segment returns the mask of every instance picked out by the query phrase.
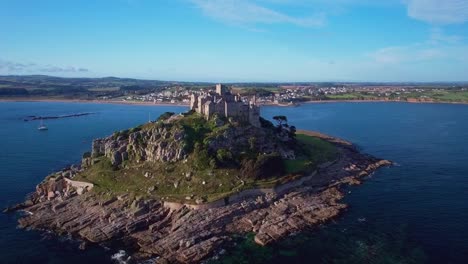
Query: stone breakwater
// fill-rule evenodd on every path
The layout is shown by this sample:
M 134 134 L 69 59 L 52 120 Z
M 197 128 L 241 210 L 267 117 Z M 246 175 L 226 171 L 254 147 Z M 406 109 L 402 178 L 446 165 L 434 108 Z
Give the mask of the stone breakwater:
M 23 120 L 27 122 L 28 121 L 40 120 L 59 119 L 65 118 L 78 117 L 90 115 L 95 113 L 78 113 L 76 114 L 63 115 L 55 116 L 29 116 L 23 119 Z
M 284 194 L 271 193 L 238 201 L 225 206 L 192 210 L 186 206 L 174 209 L 167 208 L 161 201 L 150 199 L 145 200 L 128 196 L 108 197 L 98 196 L 92 192 L 84 192 L 80 194 L 68 184 L 52 179 L 46 180 L 38 186 L 36 193 L 20 207 L 30 213 L 19 219 L 19 227 L 51 230 L 60 234 L 70 234 L 91 243 L 101 243 L 111 241 L 122 241 L 134 250 L 133 259 L 142 259 L 158 257 L 155 261 L 159 263 L 198 263 L 208 258 L 230 243 L 234 234 L 255 233 L 255 242 L 261 245 L 268 245 L 288 235 L 317 225 L 337 216 L 347 205 L 339 202 L 343 197 L 340 187 L 344 184 L 359 184 L 361 180 L 383 166 L 389 166 L 391 162 L 359 153 L 350 143 L 319 134 L 313 134 L 337 145 L 341 156 L 337 161 L 322 168 L 306 182 Z M 55 190 L 53 198 L 46 196 L 51 190 Z M 61 177 L 67 178 L 67 171 Z

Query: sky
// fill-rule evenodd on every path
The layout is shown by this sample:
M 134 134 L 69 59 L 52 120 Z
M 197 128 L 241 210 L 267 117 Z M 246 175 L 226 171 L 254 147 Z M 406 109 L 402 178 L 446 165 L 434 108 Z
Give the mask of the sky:
M 351 81 L 396 82 L 468 81 L 468 0 L 0 0 L 0 75 L 21 74 L 39 74 L 69 77 L 102 77 L 109 76 L 180 81 L 247 82 Z

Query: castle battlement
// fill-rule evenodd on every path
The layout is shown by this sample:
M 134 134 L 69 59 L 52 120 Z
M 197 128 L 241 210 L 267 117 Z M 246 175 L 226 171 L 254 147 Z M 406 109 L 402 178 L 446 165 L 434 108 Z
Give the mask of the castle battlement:
M 203 115 L 208 119 L 215 114 L 228 118 L 232 118 L 239 121 L 248 122 L 253 126 L 260 127 L 260 108 L 256 104 L 256 100 L 255 96 L 247 104 L 242 101 L 240 95 L 233 95 L 226 86 L 217 83 L 215 93 L 208 93 L 200 95 L 191 94 L 190 109 L 191 109 Z

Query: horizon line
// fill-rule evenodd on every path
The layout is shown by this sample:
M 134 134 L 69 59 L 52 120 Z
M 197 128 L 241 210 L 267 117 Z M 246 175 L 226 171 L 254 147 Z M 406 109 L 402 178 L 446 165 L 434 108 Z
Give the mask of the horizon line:
M 219 83 L 228 84 L 257 83 L 258 84 L 283 84 L 306 83 L 358 83 L 381 84 L 456 84 L 468 84 L 468 80 L 460 81 L 369 81 L 347 80 L 328 80 L 314 81 L 310 80 L 306 81 L 220 81 L 204 81 L 186 80 L 182 81 L 176 80 L 152 79 L 143 78 L 127 77 L 108 76 L 94 77 L 73 77 L 59 76 L 39 74 L 9 74 L 7 75 L 0 75 L 0 77 L 45 77 L 67 79 L 104 79 L 108 78 L 125 79 L 129 79 L 143 81 L 155 81 L 171 83 L 192 83 L 215 84 Z

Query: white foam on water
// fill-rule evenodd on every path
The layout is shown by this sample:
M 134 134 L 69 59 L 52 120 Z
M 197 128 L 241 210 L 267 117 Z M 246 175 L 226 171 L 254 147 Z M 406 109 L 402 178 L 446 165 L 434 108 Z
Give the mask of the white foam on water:
M 122 264 L 126 264 L 130 262 L 131 257 L 127 255 L 127 253 L 123 250 L 119 250 L 119 251 L 111 256 L 111 259 L 117 263 Z

